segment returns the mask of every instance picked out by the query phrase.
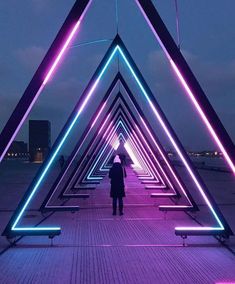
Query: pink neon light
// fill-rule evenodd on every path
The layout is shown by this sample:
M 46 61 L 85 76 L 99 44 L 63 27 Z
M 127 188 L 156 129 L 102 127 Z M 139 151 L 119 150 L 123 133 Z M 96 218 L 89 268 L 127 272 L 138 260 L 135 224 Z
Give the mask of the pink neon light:
M 155 157 L 155 156 L 148 144 L 140 130 L 136 124 L 135 123 L 135 127 L 136 127 L 144 142 L 148 149 L 152 155 L 154 159 L 158 165 L 162 172 L 165 177 L 172 188 L 173 190 L 173 187 L 171 183 L 165 173 L 158 161 Z M 165 184 L 165 183 L 162 179 L 155 166 L 150 159 L 152 165 L 157 172 L 162 183 Z M 137 136 L 134 130 L 133 133 Z
M 143 162 L 146 166 L 146 167 L 143 167 L 142 165 L 142 168 L 146 168 L 147 167 L 150 170 L 148 171 L 146 172 L 149 172 L 151 174 L 151 178 L 154 179 L 155 177 L 158 181 L 158 178 L 153 175 L 152 176 L 152 171 L 153 171 L 148 161 L 146 160 L 145 162 L 142 157 L 143 156 L 146 156 L 144 155 L 143 154 L 143 151 L 145 151 L 144 153 L 147 153 L 146 152 L 144 148 L 138 137 L 136 138 L 134 140 L 133 134 L 131 133 L 129 134 L 128 134 L 130 138 L 134 141 L 136 142 L 134 144 L 139 146 L 135 146 L 136 150 L 138 150 L 137 152 L 141 152 L 142 153 L 142 156 L 140 153 L 139 155 L 140 157 L 143 161 Z M 143 149 L 143 150 L 140 148 L 141 149 L 137 148 L 140 146 L 138 145 L 141 145 Z M 136 139 L 140 142 L 138 144 L 136 141 Z
M 129 154 L 135 166 L 139 168 L 142 168 L 134 154 L 130 147 L 128 142 L 127 141 L 124 145 L 124 146 L 126 150 Z
M 97 121 L 104 108 L 106 104 L 106 101 L 105 101 L 102 106 L 96 117 L 91 126 L 92 129 L 93 127 Z
M 137 153 L 137 154 L 141 159 L 142 161 L 142 155 L 138 153 L 140 152 L 138 150 L 135 145 L 134 147 L 136 150 L 137 151 L 132 150 Z M 130 135 L 132 134 L 128 133 L 125 129 L 125 131 L 129 137 L 130 138 L 132 137 Z M 146 168 L 143 164 L 142 167 L 142 168 Z M 131 145 L 133 143 L 134 144 L 130 139 Z M 118 125 L 122 122 L 120 122 L 116 125 Z M 141 162 L 146 163 L 144 161 Z
M 131 146 L 133 143 L 132 151 L 136 153 L 138 157 L 139 155 L 141 161 L 142 161 L 141 165 L 142 163 L 141 168 L 143 168 L 148 169 L 147 172 L 151 173 L 150 168 L 149 170 L 149 165 L 148 166 L 144 160 L 143 160 L 142 156 L 144 156 L 142 150 L 138 149 L 139 148 L 135 145 L 137 144 L 138 146 L 138 144 L 132 136 L 132 134 L 127 132 L 127 130 L 125 128 L 124 126 L 124 129 L 127 134 L 129 138 Z M 134 146 L 134 150 L 133 148 Z M 151 175 L 152 177 L 152 174 Z
M 164 52 L 168 59 L 176 74 L 189 96 L 196 108 L 206 126 L 210 133 L 213 139 L 218 146 L 222 153 L 223 153 L 224 157 L 232 171 L 235 175 L 235 166 L 232 161 L 224 147 L 220 140 L 215 131 L 209 122 L 206 116 L 198 103 L 195 98 L 190 88 L 184 79 L 178 68 L 170 56 L 165 47 L 161 41 L 159 37 L 148 18 L 140 5 L 137 0 L 136 2 L 144 17 L 150 28 L 157 39 Z
M 150 162 L 153 170 L 153 167 L 156 172 L 158 177 L 161 181 L 164 185 L 165 184 L 162 178 L 161 177 L 161 176 L 157 170 L 155 166 L 152 162 L 150 159 Z M 146 156 L 148 156 L 148 155 L 143 145 L 142 144 L 142 143 L 138 137 L 135 131 L 133 130 L 132 130 L 135 136 L 139 143 L 139 145 L 141 145 Z M 145 145 L 148 146 L 146 141 L 144 140 Z M 150 168 L 150 163 L 149 166 Z
M 155 108 L 152 102 L 148 99 L 150 105 L 163 128 L 177 152 L 184 164 L 192 178 L 202 196 L 203 197 L 214 216 L 221 228 L 219 229 L 224 230 L 224 228 L 211 203 L 204 192 L 201 186 L 183 155 L 174 140 L 160 116 L 158 112 Z M 191 95 L 196 102 L 196 100 L 187 84 L 184 80 L 182 75 L 175 64 L 172 65 L 173 61 L 164 46 L 153 27 L 138 1 L 136 0 L 136 2 L 140 9 L 150 28 L 157 39 L 162 48 L 170 62 L 172 62 L 171 65 L 172 67 L 176 67 L 172 69 L 176 72 L 176 75 L 180 78 L 178 79 L 182 78 L 185 85 L 185 87 L 187 87 L 186 91 L 190 90 L 189 94 L 191 98 Z M 219 143 L 219 147 L 223 154 L 225 153 L 225 157 L 227 161 L 233 172 L 234 174 L 235 172 L 235 168 L 230 158 L 223 147 L 223 146 L 216 134 L 199 105 L 198 104 L 199 108 L 197 110 L 201 112 L 206 120 L 207 120 L 211 130 L 213 130 L 213 134 L 216 136 L 213 136 L 215 141 Z M 179 229 L 186 229 L 188 228 L 186 227 L 182 228 Z M 191 227 L 187 229 L 193 229 L 191 228 Z M 196 230 L 197 230 L 197 228 L 193 228 Z M 177 231 L 179 228 L 176 228 Z M 222 146 L 222 150 L 221 148 L 220 146 Z M 207 229 L 210 227 L 206 227 Z M 198 228 L 199 230 L 202 228 Z M 213 228 L 216 229 L 218 228 Z
M 63 47 L 59 53 L 57 57 L 46 76 L 43 82 L 43 85 L 45 85 L 48 81 L 52 75 L 53 72 L 58 64 L 64 53 L 66 49 L 70 43 L 78 28 L 81 22 L 79 19 L 73 28 Z
M 173 193 L 153 193 L 151 194 L 152 198 L 154 196 L 158 197 L 156 196 L 175 196 L 175 194 Z M 156 186 L 156 188 L 157 188 L 157 187 Z
M 105 125 L 110 115 L 110 113 L 106 118 L 99 131 L 98 133 L 99 135 Z
M 159 179 L 152 174 L 153 171 L 146 158 L 146 162 L 143 158 L 143 155 L 145 158 L 145 156 L 142 149 L 141 149 L 139 145 L 140 144 L 142 146 L 143 150 L 144 148 L 141 144 L 141 143 L 138 144 L 136 141 L 136 139 L 134 138 L 132 133 L 130 132 L 128 135 L 130 139 L 130 141 L 134 140 L 133 141 L 134 148 L 135 148 L 138 155 L 142 161 L 143 163 L 142 168 L 148 169 L 147 171 L 153 180 L 154 178 L 158 180 Z M 143 154 L 139 154 L 139 152 L 141 153 Z
M 143 124 L 149 134 L 151 138 L 161 155 L 171 172 L 176 181 L 184 194 L 190 204 L 191 204 L 190 200 L 189 200 L 187 195 L 184 189 L 184 188 L 175 174 L 174 171 L 168 161 L 165 156 L 161 150 L 159 146 L 156 142 L 151 132 L 147 126 L 145 122 L 142 117 L 140 117 Z
M 218 146 L 223 154 L 229 166 L 232 170 L 235 175 L 235 167 L 233 163 L 225 149 L 214 130 L 200 106 L 196 99 L 195 98 L 191 90 L 184 79 L 178 68 L 172 59 L 170 59 L 170 61 L 171 65 L 182 85 L 186 91 L 192 101 L 198 112 L 200 116 L 204 122 L 211 135 L 215 142 Z

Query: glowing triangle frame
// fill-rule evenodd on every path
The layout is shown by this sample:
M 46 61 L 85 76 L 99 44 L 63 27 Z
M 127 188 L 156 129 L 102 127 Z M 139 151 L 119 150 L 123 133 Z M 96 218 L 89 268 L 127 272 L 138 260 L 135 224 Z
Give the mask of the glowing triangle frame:
M 160 174 L 158 169 L 155 168 L 155 164 L 153 167 L 149 165 L 152 163 L 153 164 L 151 160 L 147 157 L 143 159 L 148 161 L 144 161 L 145 164 L 146 162 L 146 168 L 147 166 L 149 173 L 150 171 L 152 178 L 159 181 L 160 179 L 162 183 L 162 184 L 166 185 Z M 92 172 L 94 172 L 97 165 L 98 165 L 100 157 L 99 159 L 99 157 L 94 161 L 93 161 L 92 165 L 90 165 L 89 169 L 86 174 L 86 175 L 87 176 L 82 179 L 85 180 L 91 178 L 93 174 Z M 104 145 L 103 147 L 105 147 Z M 145 156 L 144 154 L 143 156 Z
M 234 167 L 235 155 L 234 144 L 223 126 L 214 110 L 189 67 L 174 41 L 150 0 L 136 0 L 136 2 L 157 39 L 164 51 L 172 67 L 180 81 L 196 108 L 213 139 L 223 154 L 225 159 L 232 170 L 235 174 L 235 165 Z M 77 29 L 80 24 L 80 20 L 86 11 L 91 1 L 81 0 L 75 3 L 66 20 L 52 45 L 43 60 L 21 99 L 0 135 L 0 163 L 8 149 L 42 90 L 52 75 L 60 60 L 64 52 L 67 48 Z M 205 227 L 201 228 L 189 227 L 191 228 L 182 227 L 176 228 L 176 234 L 222 234 L 228 236 L 233 234 L 230 228 L 213 199 L 209 194 L 209 190 L 205 195 L 205 185 L 203 190 L 198 182 L 199 175 L 194 182 L 198 184 L 199 190 L 218 223 L 220 227 Z M 60 227 L 43 228 L 15 228 L 22 214 L 21 210 L 15 222 L 4 230 L 4 235 L 11 235 L 13 232 L 20 235 L 33 233 L 46 234 L 60 234 Z M 18 209 L 23 206 L 23 212 L 30 201 L 29 198 L 26 203 L 22 200 Z M 101 73 L 99 78 L 97 78 L 96 86 L 103 75 Z M 182 154 L 181 158 L 187 163 L 186 157 Z M 48 72 L 47 69 L 51 62 L 53 62 Z M 157 107 L 152 104 L 153 110 Z M 193 173 L 191 168 L 186 168 Z M 65 35 L 69 32 L 69 37 Z M 119 50 L 122 55 L 122 49 Z M 145 91 L 144 85 L 142 91 Z M 216 207 L 217 215 L 214 209 Z M 139 81 L 137 76 L 137 83 Z
M 89 91 L 84 101 L 82 97 L 80 100 L 82 103 L 74 119 L 72 116 L 72 122 L 68 129 L 65 129 L 65 133 L 62 140 L 58 140 L 54 143 L 56 150 L 55 152 L 49 154 L 49 161 L 45 169 L 42 169 L 42 173 L 40 176 L 39 180 L 35 180 L 35 184 L 32 191 L 30 187 L 25 196 L 27 197 L 22 199 L 23 207 L 19 205 L 3 233 L 5 234 L 14 234 L 18 235 L 27 234 L 27 230 L 31 234 L 44 234 L 48 235 L 48 231 L 51 230 L 51 234 L 56 233 L 61 229 L 57 227 L 44 228 L 46 227 L 15 228 L 24 211 L 41 182 L 46 173 L 70 132 L 75 123 L 91 96 L 102 76 L 117 52 L 122 58 L 132 74 L 136 82 L 146 99 L 152 109 L 160 124 L 175 148 L 176 151 L 179 155 L 193 179 L 201 194 L 220 226 L 221 227 L 190 227 L 190 230 L 186 227 L 178 228 L 176 226 L 176 234 L 180 234 L 187 235 L 192 234 L 196 235 L 207 234 L 227 234 L 231 234 L 231 230 L 213 199 L 200 177 L 196 171 L 183 147 L 174 132 L 157 102 L 156 102 L 155 98 L 126 48 L 118 35 L 117 35 L 101 62 L 102 69 L 97 78 L 93 76 L 95 80 L 91 87 L 87 86 L 86 90 L 88 89 Z M 17 216 L 18 211 L 21 213 Z M 26 198 L 26 204 L 24 201 Z M 216 208 L 216 213 L 214 209 L 214 208 Z
M 143 153 L 142 149 L 140 151 L 140 149 L 137 151 L 142 153 L 140 156 L 143 161 L 144 164 L 146 164 L 146 168 L 151 172 L 151 176 L 153 176 L 153 180 L 155 179 L 155 175 L 157 175 L 157 181 L 159 177 L 160 180 L 161 179 L 162 184 L 165 185 L 165 183 L 162 178 L 158 171 L 155 167 L 150 166 L 151 161 L 150 163 L 149 161 L 150 159 L 144 154 Z M 102 158 L 104 154 L 100 155 L 105 151 L 106 147 L 106 145 L 102 145 L 102 149 L 99 150 L 99 153 L 96 160 L 92 162 L 92 163 L 89 167 L 89 168 L 86 172 L 86 174 L 83 180 L 86 180 L 88 176 L 91 177 L 93 172 L 95 171 L 95 168 L 99 167 L 98 164 L 98 163 L 102 161 Z M 135 143 L 139 145 L 141 144 L 139 143 Z M 119 108 L 122 110 L 122 109 L 120 106 Z M 144 147 L 139 147 L 142 148 L 143 148 Z
M 40 184 L 42 180 L 57 154 L 62 146 L 68 135 L 92 94 L 105 71 L 117 52 L 118 51 L 124 61 L 132 74 L 137 84 L 140 88 L 143 94 L 144 95 L 163 129 L 172 143 L 183 162 L 188 170 L 206 203 L 212 212 L 220 227 L 202 227 L 178 228 L 176 226 L 176 234 L 222 234 L 228 234 L 231 230 L 228 225 L 219 209 L 211 196 L 209 196 L 209 192 L 205 185 L 202 187 L 203 182 L 193 166 L 184 149 L 167 120 L 160 107 L 157 103 L 152 93 L 123 43 L 118 35 L 116 37 L 101 62 L 102 69 L 97 78 L 95 76 L 95 82 L 92 86 L 85 99 L 81 98 L 82 104 L 79 109 L 75 118 L 72 118 L 72 122 L 68 129 L 65 129 L 64 137 L 60 141 L 56 140 L 55 145 L 56 150 L 54 153 L 50 153 L 49 157 L 49 161 L 45 169 L 42 169 L 42 173 L 39 180 L 35 180 L 35 184 L 32 191 L 30 187 L 26 193 L 26 202 L 22 199 L 23 206 L 20 204 L 13 215 L 4 232 L 4 234 L 13 234 L 26 234 L 28 230 L 32 234 L 44 234 L 48 235 L 48 231 L 50 230 L 54 233 L 60 232 L 60 228 L 56 227 L 53 230 L 53 227 L 48 228 L 42 227 L 42 229 L 33 227 L 21 228 L 15 228 L 24 211 Z M 217 215 L 214 209 L 217 207 Z M 89 86 L 85 89 L 89 90 Z
M 168 166 L 171 173 L 175 180 L 175 182 L 179 184 L 182 191 L 187 199 L 190 194 L 186 189 L 183 183 L 171 167 L 169 160 L 166 154 L 164 154 L 164 150 L 150 126 L 147 121 L 144 114 L 140 108 L 129 88 L 122 76 L 119 72 L 118 72 L 105 95 L 100 105 L 97 110 L 98 114 L 95 113 L 94 115 L 76 146 L 72 152 L 69 159 L 67 160 L 67 164 L 61 172 L 57 178 L 51 189 L 48 194 L 41 208 L 41 211 L 45 207 L 49 200 L 49 197 L 53 195 L 53 191 L 56 190 L 57 186 L 61 181 L 67 172 L 67 168 L 71 165 L 81 146 L 87 137 L 87 134 L 90 130 L 92 126 L 94 126 L 98 118 L 103 110 L 112 91 L 116 85 L 119 81 L 123 86 L 132 104 L 141 118 L 143 124 L 148 131 L 153 142 L 160 153 L 162 158 Z M 86 150 L 80 158 L 79 164 L 83 164 L 84 158 L 89 154 Z M 74 171 L 70 176 L 69 181 L 70 185 L 73 178 L 72 178 L 75 174 Z M 108 113 L 118 98 L 117 96 L 110 107 Z M 191 204 L 194 203 L 194 209 L 198 208 L 191 198 Z M 101 124 L 103 125 L 105 119 L 103 119 Z M 65 188 L 67 188 L 69 184 L 65 184 Z M 93 136 L 97 136 L 97 131 Z M 87 148 L 91 147 L 90 143 Z M 68 121 L 66 124 L 68 128 Z M 71 184 L 70 187 L 74 187 Z M 129 106 L 126 104 L 127 108 Z M 93 121 L 94 117 L 96 119 Z M 63 195 L 65 191 L 61 194 Z M 185 189 L 187 192 L 186 194 Z

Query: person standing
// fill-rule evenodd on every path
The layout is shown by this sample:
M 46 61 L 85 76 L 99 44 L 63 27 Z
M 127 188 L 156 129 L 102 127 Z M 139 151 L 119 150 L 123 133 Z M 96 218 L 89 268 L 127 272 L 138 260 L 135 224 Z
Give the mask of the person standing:
M 109 172 L 109 177 L 111 180 L 111 187 L 110 196 L 113 200 L 113 215 L 116 215 L 117 207 L 117 200 L 119 204 L 119 215 L 123 215 L 123 197 L 125 197 L 124 175 L 124 173 L 119 156 L 115 156 L 114 160 L 113 165 Z

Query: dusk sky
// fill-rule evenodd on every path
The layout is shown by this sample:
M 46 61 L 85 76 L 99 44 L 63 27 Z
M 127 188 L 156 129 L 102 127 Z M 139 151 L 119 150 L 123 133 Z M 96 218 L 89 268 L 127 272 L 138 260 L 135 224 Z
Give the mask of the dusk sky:
M 235 1 L 231 0 L 178 0 L 181 46 L 181 50 L 226 129 L 235 142 L 235 19 L 234 15 L 235 7 Z M 0 132 L 4 126 L 61 26 L 73 4 L 74 0 L 10 0 L 0 2 L 0 34 L 1 42 L 0 65 Z M 118 29 L 120 35 L 141 71 L 170 122 L 184 145 L 188 150 L 217 148 L 209 140 L 205 129 L 181 87 L 176 80 L 164 55 L 158 43 L 147 25 L 134 0 L 118 0 Z M 52 136 L 54 140 L 65 122 L 72 109 L 116 34 L 115 0 L 94 0 L 83 21 L 72 45 L 98 40 L 108 39 L 104 42 L 78 47 L 70 47 L 53 78 L 41 95 L 28 119 L 49 119 L 52 124 Z M 174 0 L 153 0 L 155 5 L 172 35 L 176 41 L 176 21 Z M 101 98 L 115 74 L 117 68 L 115 61 L 110 68 L 110 73 L 104 76 L 104 83 L 100 88 L 97 97 Z M 125 67 L 121 65 L 120 69 L 135 93 L 143 110 L 147 109 L 144 101 L 131 79 Z M 27 143 L 27 120 L 16 140 L 24 139 Z M 92 104 L 86 112 L 90 115 L 99 102 Z M 156 128 L 156 132 L 160 134 L 151 114 L 148 118 Z M 82 119 L 77 129 L 81 132 L 84 126 Z

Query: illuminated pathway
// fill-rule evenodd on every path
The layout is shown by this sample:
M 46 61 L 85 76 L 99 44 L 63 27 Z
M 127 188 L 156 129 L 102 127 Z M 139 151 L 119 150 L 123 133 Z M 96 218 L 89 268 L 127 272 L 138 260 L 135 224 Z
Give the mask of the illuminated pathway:
M 111 201 L 109 194 L 109 181 L 107 177 L 95 190 L 89 190 L 90 198 L 85 200 L 75 200 L 81 207 L 80 211 L 73 214 L 69 212 L 62 212 L 56 213 L 49 218 L 48 222 L 59 223 L 62 227 L 62 234 L 54 239 L 52 248 L 48 237 L 25 237 L 19 241 L 16 247 L 12 247 L 0 256 L 0 283 L 132 283 L 225 283 L 229 280 L 235 282 L 235 256 L 220 244 L 212 237 L 189 237 L 184 248 L 182 244 L 182 239 L 174 234 L 175 225 L 180 223 L 193 224 L 192 220 L 183 212 L 168 212 L 165 220 L 163 212 L 159 212 L 157 205 L 171 202 L 165 198 L 156 199 L 150 198 L 151 191 L 145 190 L 143 185 L 139 181 L 130 167 L 127 172 L 124 216 L 111 216 Z M 9 212 L 2 212 L 7 200 L 0 202 L 1 216 L 5 216 L 0 222 L 6 222 Z M 209 172 L 205 171 L 210 180 L 214 179 L 214 175 L 220 176 L 223 181 L 227 178 L 226 174 Z M 33 211 L 28 213 L 26 221 L 34 223 L 39 216 Z M 8 188 L 9 193 L 14 192 L 15 185 L 13 182 Z M 0 242 L 1 248 L 6 247 L 6 241 L 2 238 Z M 25 181 L 19 179 L 19 184 Z M 7 175 L 4 179 L 7 183 Z M 1 223 L 1 229 L 5 225 Z M 8 208 L 13 210 L 13 206 Z

